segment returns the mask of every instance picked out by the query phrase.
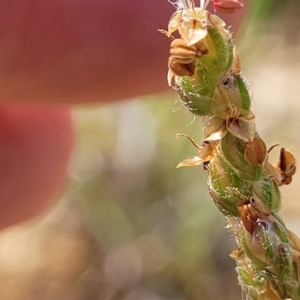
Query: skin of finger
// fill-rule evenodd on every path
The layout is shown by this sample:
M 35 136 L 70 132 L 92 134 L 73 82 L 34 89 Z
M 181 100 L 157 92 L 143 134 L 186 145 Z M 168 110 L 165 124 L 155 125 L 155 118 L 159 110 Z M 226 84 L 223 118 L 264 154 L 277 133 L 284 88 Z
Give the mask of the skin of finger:
M 156 30 L 160 28 L 167 29 L 168 21 L 175 8 L 168 1 L 160 0 L 131 0 L 130 2 L 122 0 L 78 0 L 74 1 L 64 0 L 39 1 L 35 0 L 16 0 L 12 1 L 0 0 L 0 102 L 29 103 L 78 103 L 101 102 L 114 99 L 127 98 L 167 90 L 166 73 L 170 40 Z M 235 31 L 247 9 L 243 9 L 233 15 L 221 15 L 228 20 L 228 24 L 233 25 L 232 30 Z
M 13 105 L 9 106 L 0 105 L 0 189 L 1 193 L 0 202 L 0 229 L 25 220 L 37 215 L 59 196 L 66 182 L 67 168 L 71 152 L 73 141 L 73 133 L 71 116 L 68 108 L 55 108 L 20 106 Z
M 11 24 L 11 20 L 0 18 L 3 26 L 7 22 L 11 25 L 0 34 L 6 38 L 0 49 L 0 62 L 2 66 L 0 80 L 0 101 L 41 103 L 66 102 L 77 103 L 108 100 L 118 98 L 132 97 L 132 95 L 164 90 L 165 67 L 161 60 L 166 61 L 161 49 L 168 40 L 162 34 L 163 40 L 156 40 L 153 34 L 153 26 L 165 28 L 167 26 L 157 26 L 159 20 L 168 20 L 171 5 L 166 10 L 158 9 L 154 18 L 152 9 L 149 15 L 141 14 L 142 9 L 133 12 L 142 19 L 150 17 L 150 22 L 141 24 L 139 30 L 135 31 L 136 25 L 132 26 L 132 37 L 122 36 L 121 23 L 128 31 L 130 22 L 124 23 L 121 18 L 116 21 L 117 26 L 111 21 L 112 29 L 104 29 L 103 38 L 108 44 L 100 47 L 95 41 L 97 35 L 93 27 L 98 21 L 89 6 L 95 2 L 86 0 L 86 15 L 95 18 L 83 18 L 88 24 L 87 28 L 77 31 L 72 31 L 76 23 L 83 26 L 79 3 L 84 4 L 79 0 L 75 3 L 75 9 L 69 25 L 64 23 L 66 14 L 56 16 L 51 7 L 60 7 L 63 13 L 68 8 L 72 9 L 68 1 L 50 2 L 50 13 L 38 0 L 33 6 L 33 1 L 27 0 L 21 3 L 17 1 L 10 5 L 6 3 L 6 12 L 14 15 L 11 9 L 16 8 L 15 25 Z M 1 105 L 0 110 L 0 165 L 2 172 L 0 176 L 0 187 L 2 191 L 0 206 L 0 229 L 27 219 L 42 211 L 62 188 L 65 182 L 67 165 L 72 145 L 72 137 L 71 120 L 68 109 L 58 108 L 27 107 Z M 37 10 L 49 21 L 51 16 L 62 26 L 62 30 L 52 22 L 47 28 Z M 119 43 L 123 46 L 122 51 L 109 51 Z M 113 73 L 122 74 L 121 70 L 132 75 L 116 78 Z M 91 62 L 98 59 L 96 53 L 102 54 L 91 71 Z M 116 63 L 110 64 L 110 60 L 105 60 L 108 52 Z M 134 42 L 143 37 L 144 45 Z M 144 47 L 145 57 L 137 54 Z M 133 80 L 134 84 L 129 86 L 127 80 Z M 106 15 L 102 12 L 104 20 L 108 21 Z M 75 65 L 79 63 L 79 70 L 75 70 Z M 99 78 L 93 82 L 88 81 L 92 78 Z M 29 23 L 28 16 L 34 17 Z M 151 51 L 146 52 L 148 45 Z M 19 25 L 18 16 L 22 20 Z M 90 34 L 84 38 L 84 33 Z M 111 39 L 104 38 L 110 35 Z M 92 53 L 92 58 L 87 58 Z M 39 45 L 38 40 L 43 41 Z M 140 83 L 146 82 L 146 86 Z M 9 31 L 12 35 L 8 36 Z

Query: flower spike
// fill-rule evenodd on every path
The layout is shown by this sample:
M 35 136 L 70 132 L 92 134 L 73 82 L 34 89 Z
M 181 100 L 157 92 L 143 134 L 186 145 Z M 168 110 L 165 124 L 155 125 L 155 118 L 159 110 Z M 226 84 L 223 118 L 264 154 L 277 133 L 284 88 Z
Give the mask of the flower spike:
M 242 74 L 241 65 L 236 49 L 233 45 L 231 35 L 222 19 L 206 10 L 209 0 L 200 0 L 200 6 L 196 7 L 194 0 L 178 0 L 175 4 L 177 9 L 171 17 L 168 26 L 167 36 L 171 37 L 174 32 L 178 31 L 179 37 L 171 41 L 170 56 L 168 63 L 168 82 L 177 92 L 184 106 L 194 115 L 203 117 L 203 127 L 204 139 L 200 147 L 190 136 L 182 134 L 176 135 L 186 137 L 197 149 L 197 155 L 185 159 L 176 167 L 193 166 L 202 166 L 208 174 L 208 193 L 219 210 L 225 217 L 237 240 L 237 249 L 230 255 L 236 262 L 239 282 L 247 300 L 300 300 L 300 240 L 290 231 L 285 226 L 278 214 L 281 204 L 280 185 L 291 183 L 296 170 L 296 159 L 290 150 L 281 147 L 278 164 L 274 166 L 268 161 L 268 155 L 274 146 L 267 150 L 267 146 L 257 131 L 254 114 L 251 110 L 251 97 Z M 211 0 L 216 12 L 233 13 L 242 8 L 243 4 L 238 0 Z

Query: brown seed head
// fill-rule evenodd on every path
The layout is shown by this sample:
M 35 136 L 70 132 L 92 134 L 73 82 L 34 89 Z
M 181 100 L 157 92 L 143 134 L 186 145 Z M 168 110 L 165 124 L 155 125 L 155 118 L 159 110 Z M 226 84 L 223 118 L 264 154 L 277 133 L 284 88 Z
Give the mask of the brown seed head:
M 296 160 L 294 156 L 290 150 L 283 148 L 281 148 L 280 152 L 279 161 L 276 167 L 280 172 L 282 176 L 282 178 L 281 183 L 286 185 L 292 182 L 292 176 L 295 174 L 296 170 Z
M 267 150 L 266 146 L 264 142 L 260 137 L 256 136 L 253 140 L 252 142 L 247 142 L 245 145 L 245 149 L 244 154 L 245 158 L 247 161 L 255 166 L 259 166 L 260 165 L 265 161 L 267 154 Z
M 199 42 L 195 44 L 188 46 L 184 39 L 180 38 L 181 39 L 175 39 L 171 42 L 170 49 L 170 55 L 168 63 L 168 66 L 173 75 L 182 76 L 193 76 L 195 69 L 195 59 L 200 57 L 208 52 L 206 48 L 202 42 Z
M 252 197 L 249 197 L 242 205 L 238 207 L 238 209 L 240 213 L 243 224 L 245 228 L 249 233 L 253 234 L 258 223 L 262 223 L 262 222 L 267 220 L 269 215 L 258 208 L 256 204 L 256 200 Z

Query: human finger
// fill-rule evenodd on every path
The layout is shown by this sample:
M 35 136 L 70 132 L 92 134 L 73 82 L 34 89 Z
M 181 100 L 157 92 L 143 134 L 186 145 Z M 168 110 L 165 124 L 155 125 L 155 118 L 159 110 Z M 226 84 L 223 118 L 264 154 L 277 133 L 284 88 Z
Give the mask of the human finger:
M 104 0 L 79 0 L 75 1 L 61 0 L 44 1 L 26 0 L 18 0 L 11 2 L 4 0 L 0 0 L 0 38 L 1 42 L 0 51 L 0 102 L 27 103 L 88 103 L 129 98 L 139 95 L 160 92 L 167 89 L 166 76 L 169 40 L 157 31 L 157 28 L 166 28 L 169 18 L 174 11 L 174 7 L 167 1 L 157 0 L 133 0 L 129 1 L 119 0 L 112 1 Z M 224 15 L 235 32 L 241 21 L 247 9 L 243 9 L 238 12 L 229 16 Z M 244 0 L 245 5 L 249 1 Z

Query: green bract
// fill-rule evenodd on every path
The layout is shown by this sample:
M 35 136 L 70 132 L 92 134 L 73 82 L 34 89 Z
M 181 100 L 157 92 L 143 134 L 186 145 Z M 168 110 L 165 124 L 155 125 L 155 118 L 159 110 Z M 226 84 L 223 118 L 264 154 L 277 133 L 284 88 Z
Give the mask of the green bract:
M 260 179 L 262 180 L 256 181 L 254 183 L 254 191 L 257 196 L 261 199 L 263 199 L 264 203 L 268 206 L 270 210 L 274 211 L 278 211 L 281 205 L 281 197 L 279 189 L 277 185 L 274 180 L 271 179 L 268 175 L 264 174 L 264 176 Z
M 241 108 L 247 110 L 251 109 L 250 108 L 251 103 L 251 99 L 246 85 L 242 77 L 238 74 L 235 77 L 241 100 Z
M 256 181 L 262 178 L 263 170 L 264 169 L 262 165 L 258 166 L 253 165 L 247 162 L 244 157 L 245 143 L 241 139 L 234 137 L 232 134 L 228 133 L 221 141 L 221 149 L 225 159 L 232 167 L 236 169 L 239 175 L 245 180 L 249 180 Z
M 233 46 L 229 41 L 224 39 L 220 32 L 216 28 L 209 26 L 207 30 L 207 34 L 204 40 L 204 44 L 205 44 L 208 50 L 208 54 L 202 56 L 199 60 L 201 64 L 205 67 L 210 74 L 212 78 L 218 79 L 221 75 L 227 72 L 231 67 L 233 60 Z
M 209 173 L 209 189 L 212 190 L 209 194 L 213 195 L 212 198 L 221 212 L 228 216 L 239 216 L 238 208 L 236 207 L 242 203 L 242 199 L 233 193 L 232 189 L 240 190 L 245 193 L 250 193 L 251 189 L 249 188 L 248 183 L 245 183 L 224 160 L 220 157 L 216 157 L 210 162 Z
M 215 84 L 206 68 L 200 64 L 197 64 L 194 77 L 185 76 L 180 78 L 178 82 L 178 91 L 181 99 L 186 107 L 194 114 L 198 115 L 203 116 L 207 115 L 211 113 L 211 105 L 212 97 L 214 93 L 216 84 Z

